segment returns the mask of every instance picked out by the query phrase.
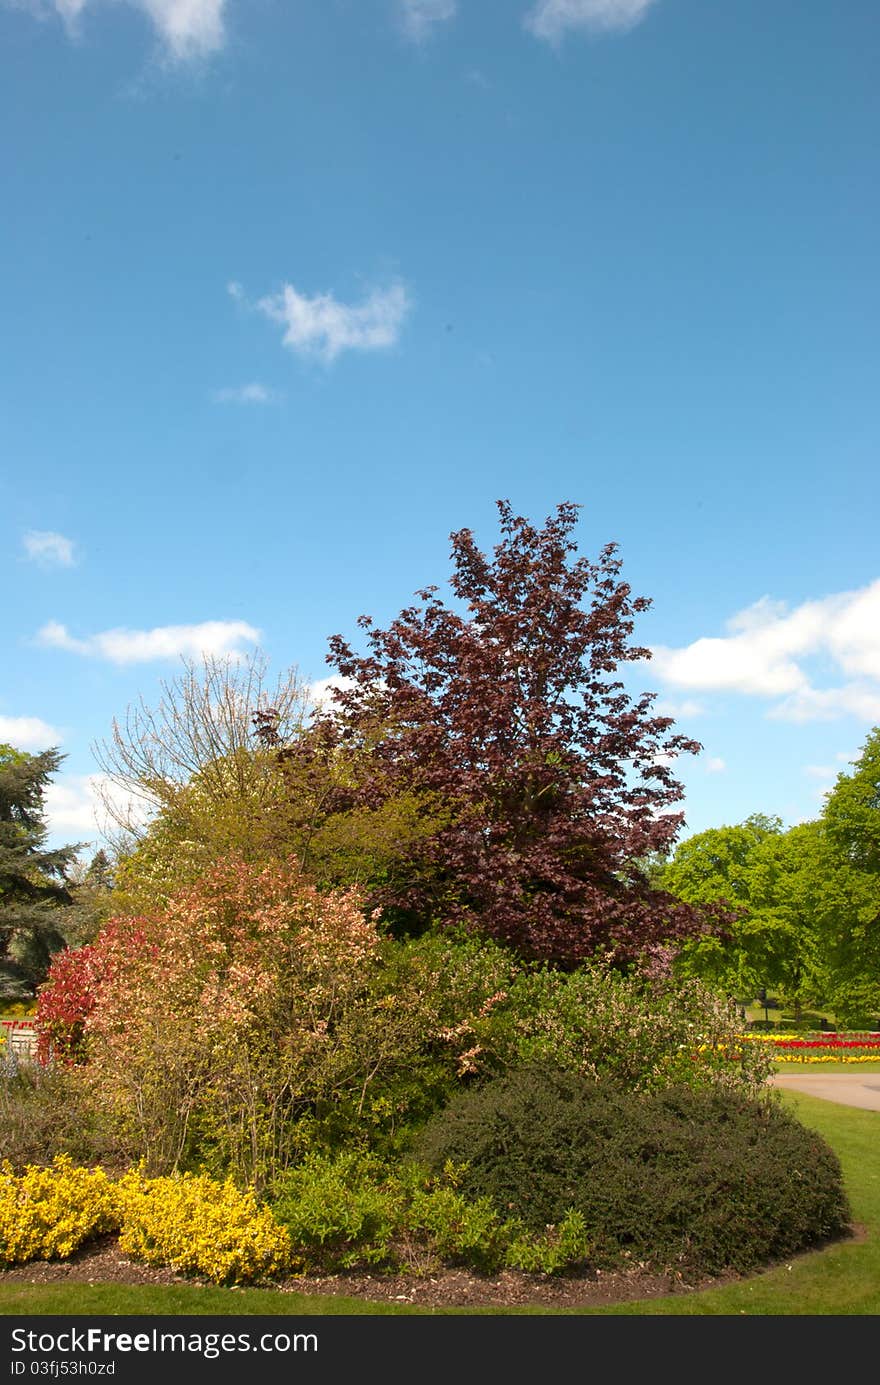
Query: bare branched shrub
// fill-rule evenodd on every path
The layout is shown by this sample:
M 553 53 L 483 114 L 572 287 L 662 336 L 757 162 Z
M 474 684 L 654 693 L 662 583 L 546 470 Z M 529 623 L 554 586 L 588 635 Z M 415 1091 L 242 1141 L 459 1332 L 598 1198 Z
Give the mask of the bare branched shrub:
M 246 658 L 206 655 L 198 662 L 183 658 L 183 672 L 162 684 L 159 706 L 149 707 L 143 699 L 128 708 L 122 720 L 113 719 L 111 736 L 91 747 L 105 780 L 98 790 L 109 821 L 131 844 L 139 840 L 156 814 L 176 808 L 184 791 L 195 789 L 206 804 L 259 803 L 277 786 L 275 755 L 258 729 L 269 721 L 278 744 L 286 744 L 301 730 L 311 706 L 307 687 L 293 666 L 269 686 L 267 658 L 258 652 Z

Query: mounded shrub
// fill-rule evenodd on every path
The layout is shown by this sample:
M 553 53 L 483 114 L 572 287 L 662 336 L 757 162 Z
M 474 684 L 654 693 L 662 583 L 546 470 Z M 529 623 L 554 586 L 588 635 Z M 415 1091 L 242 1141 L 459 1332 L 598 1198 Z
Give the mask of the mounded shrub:
M 558 1223 L 571 1211 L 582 1214 L 595 1266 L 610 1268 L 637 1262 L 690 1279 L 732 1271 L 746 1273 L 846 1233 L 850 1218 L 839 1162 L 822 1138 L 796 1121 L 775 1099 L 757 1100 L 726 1088 L 675 1087 L 652 1093 L 635 1093 L 567 1071 L 526 1066 L 460 1095 L 426 1125 L 414 1141 L 413 1156 L 435 1170 L 450 1161 L 466 1167 L 460 1178 L 460 1190 L 469 1198 L 488 1197 L 500 1213 L 518 1218 L 533 1231 Z
M 277 1222 L 268 1207 L 260 1205 L 252 1189 L 242 1191 L 229 1181 L 221 1184 L 207 1176 L 189 1174 L 149 1179 L 140 1168 L 127 1172 L 114 1187 L 120 1224 L 119 1247 L 123 1252 L 150 1265 L 169 1265 L 180 1271 L 202 1275 L 218 1284 L 239 1284 L 265 1280 L 287 1269 L 291 1257 L 288 1233 Z
M 8 1161 L 0 1162 L 0 1265 L 22 1263 L 35 1259 L 65 1259 L 75 1252 L 82 1244 L 98 1234 L 116 1229 L 115 1187 L 101 1168 L 76 1167 L 68 1156 L 61 1154 L 56 1157 L 50 1166 L 30 1165 L 17 1175 Z

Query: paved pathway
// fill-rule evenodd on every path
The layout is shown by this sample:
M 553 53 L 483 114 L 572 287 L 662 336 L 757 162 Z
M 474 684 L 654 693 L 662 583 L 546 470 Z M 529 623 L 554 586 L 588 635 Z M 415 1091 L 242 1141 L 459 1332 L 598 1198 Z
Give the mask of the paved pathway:
M 845 1105 L 880 1111 L 880 1072 L 850 1073 L 789 1073 L 776 1073 L 770 1078 L 770 1082 L 781 1087 L 792 1088 L 813 1096 Z

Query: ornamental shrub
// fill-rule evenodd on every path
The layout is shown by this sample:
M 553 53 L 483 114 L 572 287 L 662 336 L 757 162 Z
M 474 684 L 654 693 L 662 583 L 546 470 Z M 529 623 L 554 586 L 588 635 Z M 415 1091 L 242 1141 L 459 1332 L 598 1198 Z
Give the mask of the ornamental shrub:
M 81 1080 L 82 1069 L 57 1064 L 26 1063 L 0 1081 L 0 1159 L 6 1159 L 19 1172 L 29 1165 L 50 1165 L 57 1154 L 67 1153 L 76 1163 L 118 1167 L 125 1162 L 115 1142 L 113 1129 L 105 1114 L 91 1099 Z
M 425 1126 L 413 1143 L 413 1157 L 437 1171 L 450 1161 L 463 1166 L 460 1189 L 469 1198 L 488 1197 L 499 1212 L 519 1218 L 533 1232 L 561 1222 L 570 1210 L 581 1215 L 596 1266 L 617 1267 L 636 1262 L 689 1279 L 731 1271 L 745 1273 L 844 1234 L 851 1218 L 837 1158 L 821 1137 L 800 1125 L 774 1097 L 759 1101 L 727 1088 L 672 1087 L 652 1093 L 637 1093 L 572 1072 L 529 1065 L 459 1095 Z
M 384 1055 L 350 1039 L 350 1017 L 367 992 L 378 944 L 376 920 L 366 918 L 354 891 L 319 894 L 293 863 L 262 868 L 233 857 L 172 898 L 163 912 L 149 919 L 117 921 L 120 931 L 143 933 L 143 943 L 99 987 L 97 999 L 84 1024 L 88 1079 L 98 1101 L 115 1117 L 134 1157 L 147 1159 L 151 1174 L 207 1164 L 242 1183 L 260 1185 L 297 1152 L 297 1123 L 323 1102 L 331 1102 L 342 1083 L 361 1092 Z M 388 1023 L 380 1015 L 375 1037 L 387 1042 Z
M 392 1257 L 391 1243 L 401 1218 L 401 1191 L 377 1157 L 349 1150 L 334 1157 L 314 1152 L 295 1168 L 288 1170 L 277 1186 L 273 1200 L 273 1212 L 286 1229 L 306 1272 L 311 1272 L 387 1263 Z
M 8 1161 L 0 1163 L 0 1262 L 7 1264 L 23 1263 L 35 1259 L 62 1259 L 68 1257 L 93 1236 L 116 1229 L 118 1224 L 114 1185 L 101 1168 L 76 1167 L 68 1155 L 60 1154 L 47 1166 L 29 1165 L 18 1175 Z
M 387 1154 L 404 1150 L 414 1130 L 447 1104 L 461 1087 L 530 1062 L 549 1064 L 647 1092 L 672 1085 L 718 1085 L 758 1094 L 774 1064 L 769 1053 L 741 1044 L 739 1020 L 725 997 L 701 981 L 637 972 L 623 973 L 598 960 L 569 972 L 526 963 L 498 944 L 445 929 L 405 942 L 383 940 L 367 998 L 345 1014 L 347 1041 L 351 1050 L 383 1055 L 366 1084 L 337 1085 L 331 1101 L 324 1104 L 315 1139 L 328 1148 L 361 1139 Z
M 218 1284 L 234 1284 L 264 1280 L 286 1269 L 290 1262 L 290 1240 L 267 1207 L 261 1206 L 252 1190 L 241 1191 L 228 1181 L 222 1184 L 204 1175 L 187 1174 L 149 1179 L 140 1168 L 126 1173 L 115 1186 L 121 1224 L 119 1246 L 122 1251 L 148 1264 L 164 1265 L 201 1275 Z
M 528 1241 L 534 1255 L 539 1257 L 541 1237 L 520 1234 L 525 1230 L 517 1221 L 502 1216 L 488 1197 L 467 1198 L 455 1184 L 455 1174 L 452 1180 L 442 1179 L 435 1181 L 428 1178 L 414 1190 L 407 1214 L 406 1229 L 411 1244 L 421 1244 L 434 1264 L 466 1265 L 482 1273 L 493 1273 L 506 1263 L 511 1247 L 521 1254 L 523 1240 Z
M 531 1230 L 517 1218 L 503 1214 L 487 1196 L 467 1196 L 457 1184 L 462 1171 L 449 1164 L 437 1175 L 413 1162 L 392 1166 L 370 1153 L 347 1151 L 337 1156 L 313 1154 L 277 1180 L 271 1204 L 274 1215 L 289 1233 L 293 1255 L 308 1273 L 358 1268 L 406 1269 L 414 1273 L 430 1273 L 445 1265 L 470 1267 L 481 1273 L 493 1273 L 505 1266 L 536 1272 L 555 1273 L 581 1266 L 591 1250 L 582 1216 L 574 1211 L 565 1214 L 558 1224 Z
M 67 1064 L 84 1062 L 86 1057 L 86 1025 L 98 1002 L 103 986 L 111 986 L 120 972 L 124 973 L 145 950 L 150 957 L 155 957 L 156 947 L 148 942 L 143 924 L 138 919 L 119 918 L 108 921 L 95 942 L 79 948 L 65 948 L 53 956 L 46 980 L 37 990 L 38 1055 L 44 1063 L 50 1056 Z
M 609 1080 L 633 1090 L 652 1091 L 675 1085 L 718 1085 L 757 1095 L 773 1066 L 769 1054 L 741 1043 L 739 1021 L 727 1000 L 704 982 L 663 975 L 652 977 L 636 971 L 624 974 L 598 959 L 569 973 L 543 967 L 521 969 L 498 1004 L 472 1022 L 471 1044 L 479 1049 L 475 1070 L 483 1077 L 530 1064 L 562 1068 L 592 1078 Z

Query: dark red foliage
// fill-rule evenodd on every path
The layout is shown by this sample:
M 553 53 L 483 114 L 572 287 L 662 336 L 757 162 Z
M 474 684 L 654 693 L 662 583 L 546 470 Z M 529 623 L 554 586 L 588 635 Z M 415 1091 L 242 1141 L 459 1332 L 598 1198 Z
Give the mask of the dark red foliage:
M 700 744 L 672 731 L 672 719 L 652 714 L 653 692 L 632 700 L 615 674 L 620 664 L 649 657 L 649 651 L 629 643 L 635 615 L 651 605 L 620 579 L 616 544 L 605 545 L 597 562 L 572 558 L 578 506 L 563 502 L 539 531 L 499 500 L 501 539 L 491 559 L 479 551 L 468 528 L 452 534 L 454 610 L 429 587 L 383 631 L 362 615 L 369 653 L 358 656 L 340 635 L 332 637 L 327 661 L 351 684 L 335 691 L 333 709 L 316 725 L 316 736 L 366 751 L 357 800 L 374 805 L 401 791 L 415 793 L 438 826 L 413 846 L 409 871 L 374 892 L 372 902 L 397 915 L 472 925 L 530 957 L 571 965 L 603 949 L 625 961 L 657 943 L 690 935 L 705 924 L 697 911 L 650 887 L 638 861 L 668 848 L 681 830 L 682 814 L 669 811 L 683 796 L 669 766 L 676 755 L 699 752 Z

